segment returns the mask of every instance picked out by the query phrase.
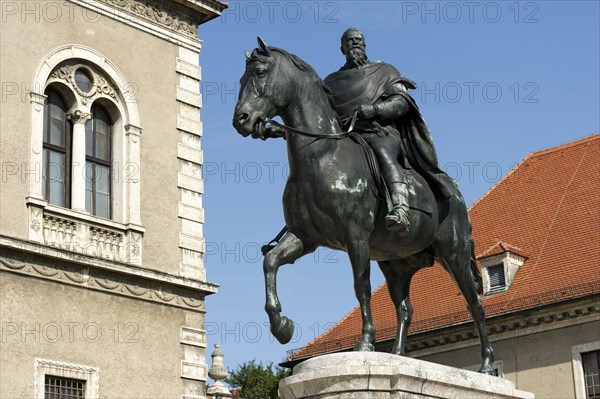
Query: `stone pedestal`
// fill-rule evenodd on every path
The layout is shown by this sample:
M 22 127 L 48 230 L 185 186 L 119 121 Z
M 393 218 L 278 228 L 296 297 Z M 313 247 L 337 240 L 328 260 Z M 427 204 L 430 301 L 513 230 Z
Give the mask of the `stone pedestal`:
M 416 399 L 426 398 L 447 399 L 510 399 L 533 399 L 534 395 L 528 392 L 516 390 L 512 382 L 500 378 L 405 357 L 376 352 L 350 352 L 325 355 L 310 359 L 296 366 L 293 371 L 293 375 L 282 380 L 279 386 L 279 394 L 282 399 Z

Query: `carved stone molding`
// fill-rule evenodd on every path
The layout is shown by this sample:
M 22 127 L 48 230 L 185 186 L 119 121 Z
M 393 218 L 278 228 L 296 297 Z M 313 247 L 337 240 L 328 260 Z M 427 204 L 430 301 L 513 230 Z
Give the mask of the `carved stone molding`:
M 198 30 L 197 23 L 182 13 L 177 12 L 174 6 L 170 7 L 156 2 L 152 4 L 147 1 L 137 0 L 99 0 L 99 1 L 119 8 L 151 22 L 155 23 L 189 37 L 197 38 L 198 34 Z
M 32 91 L 32 92 L 29 93 L 31 102 L 34 106 L 34 108 L 38 113 L 42 110 L 46 100 L 47 96 L 43 94 Z
M 103 269 L 90 264 L 78 264 L 65 261 L 58 261 L 39 254 L 26 253 L 2 247 L 2 255 L 0 255 L 0 270 L 38 278 L 58 283 L 107 293 L 190 310 L 204 312 L 204 296 L 211 293 L 199 287 L 184 287 L 173 284 L 168 281 L 155 281 L 147 278 L 134 270 L 129 274 L 125 274 L 112 270 Z
M 49 78 L 54 79 L 61 80 L 67 83 L 81 98 L 84 105 L 86 105 L 98 97 L 103 95 L 109 97 L 117 103 L 119 100 L 115 90 L 108 80 L 86 65 L 78 64 L 72 65 L 65 65 L 53 71 Z M 77 84 L 75 80 L 75 72 L 80 69 L 84 70 L 90 77 L 92 81 L 92 86 L 88 92 L 84 92 Z
M 91 120 L 91 114 L 82 112 L 83 111 L 77 110 L 67 115 L 67 117 L 72 123 L 77 124 L 85 124 L 90 118 Z

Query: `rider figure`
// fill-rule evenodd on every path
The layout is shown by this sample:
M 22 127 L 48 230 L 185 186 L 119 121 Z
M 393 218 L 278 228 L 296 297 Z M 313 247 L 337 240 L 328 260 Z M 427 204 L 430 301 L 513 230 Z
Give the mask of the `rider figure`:
M 360 118 L 356 121 L 354 130 L 360 133 L 376 154 L 383 177 L 390 192 L 392 207 L 386 217 L 386 224 L 389 230 L 408 232 L 410 228 L 410 222 L 408 218 L 408 191 L 405 169 L 414 168 L 426 181 L 438 200 L 444 200 L 457 193 L 456 182 L 438 167 L 437 154 L 429 131 L 413 98 L 408 94 L 407 89 L 416 89 L 416 83 L 402 76 L 392 65 L 380 61 L 370 62 L 366 56 L 364 36 L 356 28 L 350 28 L 344 32 L 341 38 L 341 50 L 347 62 L 340 70 L 331 74 L 324 79 L 331 92 L 337 113 L 347 128 L 354 113 Z M 270 127 L 268 137 L 284 137 L 284 132 Z
M 393 206 L 386 217 L 387 229 L 406 232 L 411 228 L 408 216 L 408 192 L 405 169 L 414 168 L 426 180 L 438 200 L 444 200 L 457 193 L 457 183 L 438 167 L 437 156 L 430 133 L 413 98 L 408 94 L 407 89 L 415 89 L 417 84 L 405 78 L 392 66 L 383 62 L 370 62 L 366 56 L 364 36 L 356 28 L 350 28 L 341 36 L 341 51 L 346 57 L 346 64 L 338 71 L 331 74 L 325 78 L 325 82 L 332 92 L 336 111 L 346 125 L 356 110 L 359 119 L 355 126 L 355 130 L 361 133 L 376 154 L 383 177 L 389 189 Z
M 399 163 L 405 157 L 399 132 L 396 126 L 396 121 L 409 111 L 409 105 L 402 93 L 406 91 L 406 86 L 415 87 L 413 83 L 402 77 L 394 67 L 381 62 L 374 63 L 367 60 L 364 38 L 360 31 L 352 28 L 344 32 L 341 39 L 341 50 L 347 62 L 340 70 L 329 75 L 325 80 L 333 94 L 337 111 L 343 123 L 347 124 L 356 110 L 358 118 L 354 130 L 360 132 L 375 153 L 384 179 L 389 190 L 393 206 L 386 217 L 386 225 L 389 230 L 408 232 L 410 228 L 410 222 L 408 218 L 408 190 L 406 180 L 406 173 Z

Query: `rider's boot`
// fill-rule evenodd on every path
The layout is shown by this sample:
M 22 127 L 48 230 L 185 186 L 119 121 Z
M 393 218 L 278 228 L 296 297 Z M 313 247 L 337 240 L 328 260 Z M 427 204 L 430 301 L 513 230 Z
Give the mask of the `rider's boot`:
M 408 215 L 408 189 L 406 183 L 393 183 L 388 186 L 393 206 L 392 210 L 385 216 L 386 226 L 388 230 L 403 233 L 408 233 L 410 229 L 410 223 Z

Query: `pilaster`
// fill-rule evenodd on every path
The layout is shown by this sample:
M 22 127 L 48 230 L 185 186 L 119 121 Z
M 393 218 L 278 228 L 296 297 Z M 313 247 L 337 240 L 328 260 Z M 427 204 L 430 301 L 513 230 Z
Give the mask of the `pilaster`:
M 202 126 L 200 120 L 200 112 L 202 101 L 200 90 L 201 69 L 199 65 L 199 53 L 184 47 L 179 47 L 179 55 L 175 61 L 178 78 L 178 85 L 176 89 L 178 106 L 177 128 L 179 140 L 177 151 L 179 166 L 177 184 L 180 195 L 177 212 L 180 223 L 179 241 L 180 255 L 180 275 L 192 279 L 206 281 L 206 275 L 203 260 L 205 245 L 203 236 L 204 211 L 202 206 L 203 182 L 201 176 L 201 168 L 203 161 L 203 155 L 201 145 Z
M 35 132 L 37 134 L 30 134 L 31 140 L 30 144 L 31 152 L 31 157 L 32 167 L 30 167 L 36 171 L 33 175 L 29 175 L 29 190 L 30 196 L 40 200 L 43 199 L 41 179 L 42 175 L 43 156 L 42 152 L 43 144 L 43 138 L 42 134 L 38 134 L 40 127 L 43 127 L 44 106 L 47 96 L 39 92 L 33 91 L 29 93 L 30 97 L 31 110 L 31 132 Z
M 179 201 L 177 205 L 177 213 L 179 221 L 179 263 L 181 276 L 196 281 L 206 281 L 206 274 L 203 261 L 205 246 L 203 235 L 204 211 L 202 205 L 202 196 L 204 189 L 201 174 L 203 155 L 201 148 L 201 133 L 200 110 L 202 103 L 200 88 L 201 70 L 199 64 L 199 51 L 180 45 L 178 57 L 174 60 L 177 77 L 176 98 L 178 106 L 177 125 L 177 154 L 179 169 L 177 175 L 177 188 L 179 192 Z M 183 399 L 194 399 L 205 398 L 206 390 L 205 383 L 208 378 L 208 369 L 205 358 L 206 332 L 188 325 L 181 327 L 182 335 L 181 343 L 183 356 L 180 367 L 184 390 Z

